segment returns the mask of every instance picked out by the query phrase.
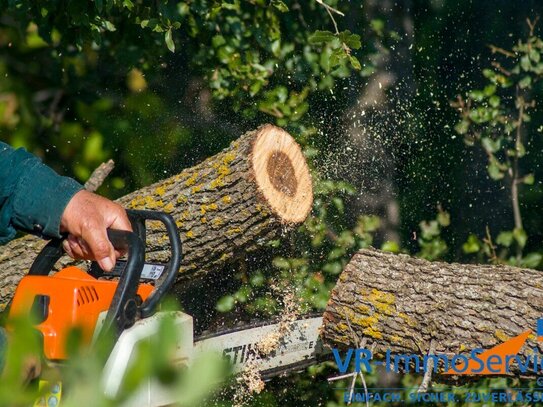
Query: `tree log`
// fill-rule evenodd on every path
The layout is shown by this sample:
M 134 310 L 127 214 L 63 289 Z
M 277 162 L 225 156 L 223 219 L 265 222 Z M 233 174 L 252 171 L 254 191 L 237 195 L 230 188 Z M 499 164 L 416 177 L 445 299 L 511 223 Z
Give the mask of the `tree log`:
M 176 221 L 183 244 L 183 258 L 180 277 L 204 274 L 222 268 L 258 248 L 284 231 L 303 222 L 311 210 L 313 197 L 310 173 L 300 147 L 286 131 L 272 125 L 265 125 L 256 130 L 246 133 L 220 153 L 176 175 L 122 197 L 118 201 L 127 208 L 160 210 L 171 214 Z M 0 249 L 0 304 L 7 304 L 17 283 L 28 269 L 44 242 L 32 236 L 26 236 L 11 242 Z M 167 236 L 156 222 L 148 222 L 147 261 L 166 261 L 169 256 Z
M 374 346 L 374 357 L 383 358 L 388 348 L 393 354 L 426 355 L 432 341 L 436 354 L 469 354 L 474 348 L 488 349 L 530 330 L 535 331 L 538 318 L 543 317 L 543 272 L 506 266 L 455 264 L 434 262 L 369 249 L 359 251 L 347 265 L 332 293 L 324 315 L 322 336 L 325 343 L 333 347 L 343 348 L 358 348 L 363 337 L 369 340 L 367 348 Z M 541 342 L 536 342 L 535 335 L 531 334 L 518 355 L 524 359 L 534 348 L 543 353 Z M 523 373 L 518 370 L 517 363 L 512 363 L 511 374 L 523 377 L 536 377 L 532 372 Z

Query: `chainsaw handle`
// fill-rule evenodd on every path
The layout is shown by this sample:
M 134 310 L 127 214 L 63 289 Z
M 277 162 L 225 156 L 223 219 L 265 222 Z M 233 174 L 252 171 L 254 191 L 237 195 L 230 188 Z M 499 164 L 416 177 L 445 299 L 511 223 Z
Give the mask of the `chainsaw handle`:
M 132 324 L 137 314 L 137 306 L 136 297 L 139 281 L 145 258 L 145 251 L 144 244 L 138 235 L 132 232 L 110 229 L 108 229 L 107 234 L 110 241 L 115 248 L 127 251 L 127 262 L 124 271 L 119 278 L 119 281 L 102 327 L 100 335 L 119 335 L 127 326 Z
M 54 238 L 49 241 L 40 252 L 32 264 L 28 273 L 28 275 L 45 276 L 49 275 L 57 261 L 65 254 L 62 245 L 65 238 Z M 109 241 L 110 241 L 115 249 L 124 250 L 128 250 L 129 240 L 125 235 L 117 232 L 123 232 L 123 231 L 108 229 L 107 232 Z
M 151 315 L 160 301 L 173 285 L 175 281 L 181 264 L 182 256 L 182 246 L 181 241 L 176 224 L 172 216 L 163 212 L 146 210 L 142 211 L 138 210 L 126 210 L 131 220 L 134 230 L 145 243 L 145 220 L 152 220 L 161 222 L 165 227 L 169 239 L 171 254 L 170 260 L 165 266 L 164 277 L 161 277 L 161 283 L 157 282 L 155 289 L 143 303 L 139 308 L 141 317 L 145 318 Z

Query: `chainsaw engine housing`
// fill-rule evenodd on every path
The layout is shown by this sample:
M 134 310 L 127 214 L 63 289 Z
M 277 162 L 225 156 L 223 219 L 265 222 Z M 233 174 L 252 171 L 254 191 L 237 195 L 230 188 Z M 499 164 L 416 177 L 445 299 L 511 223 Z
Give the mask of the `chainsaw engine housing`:
M 67 358 L 66 351 L 66 343 L 68 335 L 74 329 L 80 329 L 83 344 L 91 344 L 101 314 L 107 312 L 109 308 L 118 285 L 118 281 L 104 280 L 98 280 L 77 267 L 73 266 L 64 269 L 51 276 L 35 275 L 27 275 L 20 282 L 15 293 L 10 309 L 10 318 L 33 316 L 36 320 L 36 328 L 43 337 L 43 346 L 44 356 L 50 360 L 63 360 Z M 146 300 L 154 289 L 153 285 L 140 283 L 137 290 L 137 298 L 140 303 Z

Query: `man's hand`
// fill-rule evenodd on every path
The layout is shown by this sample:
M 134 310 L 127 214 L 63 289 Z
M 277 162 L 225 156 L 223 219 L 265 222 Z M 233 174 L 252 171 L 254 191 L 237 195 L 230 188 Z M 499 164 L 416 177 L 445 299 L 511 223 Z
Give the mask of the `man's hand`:
M 61 232 L 70 234 L 64 242 L 64 249 L 70 256 L 76 259 L 96 260 L 104 271 L 109 271 L 114 267 L 116 259 L 122 254 L 115 251 L 107 236 L 106 229 L 111 228 L 132 231 L 131 224 L 123 207 L 105 198 L 87 191 L 83 190 L 75 194 L 66 207 L 61 219 Z

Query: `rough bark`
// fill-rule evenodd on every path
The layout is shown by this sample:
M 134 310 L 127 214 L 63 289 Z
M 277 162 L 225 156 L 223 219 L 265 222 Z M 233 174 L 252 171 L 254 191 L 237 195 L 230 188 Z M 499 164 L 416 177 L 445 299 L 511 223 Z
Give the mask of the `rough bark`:
M 506 266 L 451 264 L 421 260 L 404 255 L 398 255 L 372 250 L 361 250 L 353 258 L 343 271 L 332 293 L 324 315 L 322 336 L 325 342 L 334 347 L 357 347 L 362 338 L 368 338 L 370 346 L 374 346 L 374 354 L 381 358 L 388 348 L 393 353 L 427 355 L 432 340 L 437 354 L 468 354 L 474 348 L 488 349 L 529 330 L 535 330 L 537 319 L 543 317 L 543 273 L 535 270 L 517 268 Z M 524 357 L 534 348 L 543 353 L 540 343 L 531 335 L 519 354 Z M 516 364 L 512 364 L 511 374 L 519 374 Z M 536 376 L 529 373 L 520 376 L 529 377 Z
M 272 125 L 265 125 L 240 137 L 226 149 L 196 166 L 184 170 L 179 174 L 124 196 L 117 201 L 128 208 L 160 210 L 171 214 L 176 221 L 183 244 L 183 259 L 179 277 L 199 275 L 218 270 L 262 246 L 286 230 L 304 221 L 312 206 L 312 187 L 308 168 L 300 148 L 288 133 Z M 26 236 L 0 248 L 0 304 L 7 304 L 17 283 L 27 270 L 44 242 L 31 236 Z M 169 256 L 168 239 L 158 223 L 148 222 L 147 260 L 152 261 L 166 261 Z

